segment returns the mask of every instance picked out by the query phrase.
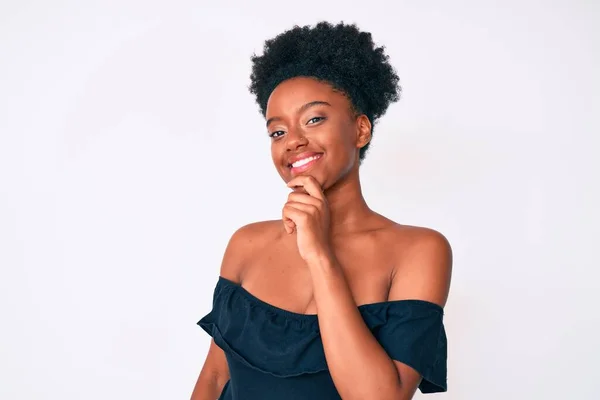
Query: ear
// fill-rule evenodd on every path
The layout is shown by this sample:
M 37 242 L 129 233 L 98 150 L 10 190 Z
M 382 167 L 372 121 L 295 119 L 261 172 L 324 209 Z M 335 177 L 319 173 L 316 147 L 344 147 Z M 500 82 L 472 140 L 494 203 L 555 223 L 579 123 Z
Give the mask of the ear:
M 362 148 L 368 144 L 371 140 L 372 125 L 369 119 L 366 115 L 362 114 L 357 117 L 357 142 L 356 144 L 357 148 Z

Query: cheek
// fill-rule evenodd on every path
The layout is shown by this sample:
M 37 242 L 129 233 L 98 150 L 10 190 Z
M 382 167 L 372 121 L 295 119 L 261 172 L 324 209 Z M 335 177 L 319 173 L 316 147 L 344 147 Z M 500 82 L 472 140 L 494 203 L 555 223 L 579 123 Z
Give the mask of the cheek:
M 356 146 L 356 139 L 353 128 L 345 125 L 338 135 L 335 145 L 338 156 L 346 162 L 353 160 L 357 149 Z
M 339 173 L 343 175 L 353 168 L 354 165 L 357 161 L 357 153 L 356 142 L 352 128 L 345 127 L 346 130 L 341 133 L 342 137 L 339 137 L 335 144 L 335 168 Z
M 275 165 L 278 165 L 281 156 L 279 147 L 277 142 L 274 141 L 271 143 L 270 150 L 272 160 Z
M 283 178 L 285 173 L 286 173 L 285 169 L 282 165 L 281 152 L 281 150 L 275 141 L 271 145 L 271 159 L 273 164 L 279 175 Z
M 280 157 L 279 146 L 277 142 L 278 141 L 271 140 L 271 158 L 275 164 L 276 162 L 277 164 L 277 159 Z

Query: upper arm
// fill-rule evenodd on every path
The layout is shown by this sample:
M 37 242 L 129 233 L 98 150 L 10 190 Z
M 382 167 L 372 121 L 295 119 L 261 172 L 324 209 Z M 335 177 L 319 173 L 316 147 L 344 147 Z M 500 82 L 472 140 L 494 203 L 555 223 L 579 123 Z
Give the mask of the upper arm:
M 230 378 L 228 366 L 224 351 L 215 344 L 214 340 L 211 340 L 209 350 L 199 376 L 194 387 L 190 400 L 197 400 L 209 398 L 217 398 L 221 393 L 226 383 Z
M 396 300 L 413 299 L 428 301 L 444 307 L 447 301 L 450 285 L 452 269 L 452 249 L 447 239 L 440 233 L 430 229 L 420 228 L 411 240 L 409 244 L 399 257 L 398 263 L 393 275 L 388 301 Z
M 428 301 L 444 307 L 447 300 L 450 286 L 452 267 L 452 249 L 447 239 L 440 233 L 433 230 L 421 228 L 401 255 L 397 268 L 394 272 L 389 295 L 389 301 L 412 299 Z M 393 360 L 399 374 L 401 382 L 408 398 L 412 398 L 421 380 L 420 374 L 413 368 L 401 362 Z
M 211 339 L 209 350 L 193 391 L 191 400 L 211 398 L 217 398 L 220 394 L 225 384 L 229 379 L 229 369 L 224 351 Z M 233 233 L 228 242 L 222 260 L 219 275 L 233 282 L 240 282 L 247 256 L 251 250 L 257 228 L 256 224 L 251 224 L 242 227 Z
M 249 256 L 254 253 L 261 244 L 267 225 L 270 221 L 252 223 L 244 226 L 235 231 L 229 240 L 222 261 L 220 269 L 220 275 L 225 278 L 234 282 L 240 283 L 242 278 L 245 267 L 247 265 Z

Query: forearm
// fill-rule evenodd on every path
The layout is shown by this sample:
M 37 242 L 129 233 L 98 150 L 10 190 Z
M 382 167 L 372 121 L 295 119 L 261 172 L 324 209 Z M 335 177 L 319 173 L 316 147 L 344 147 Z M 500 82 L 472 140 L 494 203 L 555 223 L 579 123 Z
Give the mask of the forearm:
M 196 383 L 190 400 L 214 400 L 218 399 L 221 393 L 226 382 L 226 380 L 222 379 L 217 375 L 205 373 L 201 373 Z
M 320 329 L 327 363 L 334 382 L 339 393 L 344 400 L 372 398 L 376 392 L 378 399 L 402 399 L 402 389 L 397 369 L 392 360 L 377 341 L 365 323 L 355 303 L 342 270 L 336 260 L 330 255 L 308 263 L 312 277 Z

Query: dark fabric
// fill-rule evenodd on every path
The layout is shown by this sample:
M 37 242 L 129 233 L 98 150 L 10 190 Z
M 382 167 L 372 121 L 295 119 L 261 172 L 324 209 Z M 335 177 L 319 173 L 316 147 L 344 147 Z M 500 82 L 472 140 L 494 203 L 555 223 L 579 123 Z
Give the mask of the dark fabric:
M 317 316 L 294 313 L 278 308 L 260 300 L 236 283 L 220 277 L 216 285 L 211 312 L 197 322 L 225 352 L 229 366 L 230 378 L 219 399 L 224 400 L 287 400 L 306 399 L 319 400 L 340 399 L 328 370 L 320 335 Z M 445 392 L 447 388 L 446 381 L 447 340 L 443 323 L 443 310 L 439 305 L 421 300 L 400 300 L 362 305 L 358 307 L 365 322 L 379 342 L 391 358 L 406 364 L 418 371 L 424 377 L 418 389 L 423 393 Z

